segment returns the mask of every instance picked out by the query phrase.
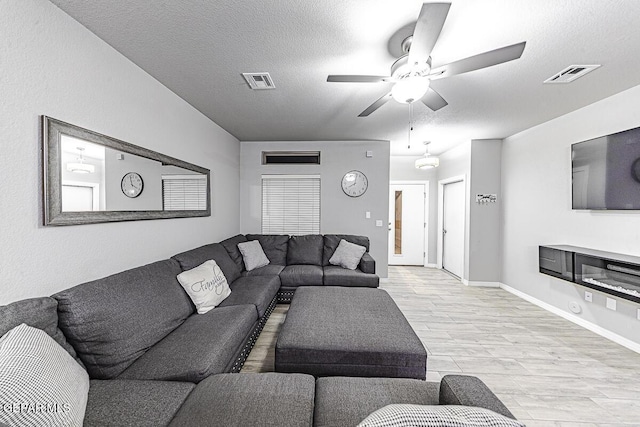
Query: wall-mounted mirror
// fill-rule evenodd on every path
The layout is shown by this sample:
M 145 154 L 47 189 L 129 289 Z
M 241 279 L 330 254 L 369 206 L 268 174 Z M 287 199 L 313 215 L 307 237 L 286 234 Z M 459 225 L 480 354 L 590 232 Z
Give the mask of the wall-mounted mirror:
M 44 116 L 42 116 L 43 132 L 44 225 L 68 225 L 135 220 L 206 216 L 211 215 L 210 188 L 210 170 L 119 140 Z

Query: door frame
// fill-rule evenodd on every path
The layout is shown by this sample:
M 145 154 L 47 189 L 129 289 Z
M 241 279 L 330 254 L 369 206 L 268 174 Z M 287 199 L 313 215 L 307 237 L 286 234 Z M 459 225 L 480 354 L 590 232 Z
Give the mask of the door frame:
M 424 202 L 424 221 L 426 225 L 422 228 L 424 228 L 424 242 L 423 250 L 424 254 L 423 259 L 423 266 L 426 267 L 428 266 L 428 257 L 429 253 L 428 249 L 429 245 L 429 235 L 428 231 L 429 227 L 429 180 L 393 180 L 389 182 L 389 196 L 390 194 L 390 185 L 424 185 L 424 191 L 425 195 Z M 391 244 L 391 239 L 388 239 L 388 245 L 392 245 Z M 388 246 L 387 251 L 389 251 L 389 246 Z M 391 221 L 391 218 L 388 219 Z
M 466 174 L 463 174 L 438 181 L 438 223 L 437 227 L 438 231 L 437 238 L 437 268 L 443 269 L 443 235 L 444 201 L 444 186 L 451 183 L 462 182 L 465 187 L 465 195 L 464 199 L 465 203 L 465 209 L 463 229 L 463 268 L 461 280 L 464 280 L 465 270 L 465 260 L 467 252 L 466 241 L 466 237 L 468 202 L 467 197 Z

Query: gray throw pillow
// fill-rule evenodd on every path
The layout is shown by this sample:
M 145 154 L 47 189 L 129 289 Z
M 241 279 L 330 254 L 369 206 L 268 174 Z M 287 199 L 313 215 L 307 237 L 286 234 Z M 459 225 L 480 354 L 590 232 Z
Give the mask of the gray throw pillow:
M 242 255 L 246 270 L 249 271 L 253 270 L 257 268 L 263 267 L 269 264 L 269 260 L 266 256 L 260 243 L 258 240 L 253 240 L 237 244 L 238 248 Z
M 342 238 L 334 253 L 329 260 L 329 264 L 340 266 L 347 269 L 354 270 L 356 269 L 362 257 L 366 251 L 365 247 L 348 242 Z
M 5 423 L 12 426 L 82 426 L 88 398 L 89 386 L 89 378 L 87 372 L 74 360 L 72 356 L 44 331 L 29 326 L 23 323 L 8 332 L 0 338 L 0 399 L 3 405 L 0 411 L 0 424 Z
M 468 427 L 481 427 L 485 426 L 496 427 L 526 427 L 522 423 L 484 408 L 453 405 L 436 405 L 390 404 L 372 413 L 356 427 L 438 427 L 445 426 Z

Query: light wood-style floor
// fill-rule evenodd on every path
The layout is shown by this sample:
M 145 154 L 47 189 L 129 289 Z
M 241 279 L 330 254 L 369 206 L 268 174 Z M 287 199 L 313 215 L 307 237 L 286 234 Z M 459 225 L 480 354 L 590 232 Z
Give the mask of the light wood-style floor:
M 460 373 L 478 376 L 495 392 L 519 420 L 531 427 L 542 426 L 584 427 L 599 426 L 640 426 L 640 355 L 533 305 L 501 289 L 465 287 L 460 281 L 441 270 L 417 267 L 390 267 L 389 278 L 381 285 L 395 300 L 427 348 L 427 381 L 436 381 L 448 373 Z M 273 372 L 275 342 L 289 305 L 277 305 L 241 372 Z

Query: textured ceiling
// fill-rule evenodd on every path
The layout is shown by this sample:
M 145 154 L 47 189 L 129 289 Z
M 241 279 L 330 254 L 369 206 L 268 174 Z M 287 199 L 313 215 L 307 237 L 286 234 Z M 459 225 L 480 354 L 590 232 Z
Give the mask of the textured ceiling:
M 506 137 L 636 85 L 640 84 L 640 48 L 640 0 L 454 0 L 442 34 L 432 54 L 434 67 L 461 58 L 522 41 L 528 42 L 521 59 L 504 64 L 432 82 L 434 87 L 450 104 L 434 113 L 420 103 L 414 104 L 414 129 L 411 139 L 412 150 L 407 149 L 409 106 L 391 101 L 365 119 L 356 116 L 390 88 L 389 83 L 359 84 L 325 82 L 328 74 L 359 74 L 388 75 L 397 47 L 388 43 L 400 29 L 416 21 L 422 0 L 273 0 L 251 1 L 160 0 L 150 1 L 112 0 L 51 0 L 55 4 L 241 141 L 334 140 L 392 140 L 392 154 L 422 153 L 422 140 L 433 140 L 431 151 L 437 153 L 465 140 Z M 542 85 L 542 81 L 571 64 L 603 64 L 600 68 L 568 85 Z M 270 72 L 277 89 L 266 91 L 251 91 L 243 80 L 241 72 Z

